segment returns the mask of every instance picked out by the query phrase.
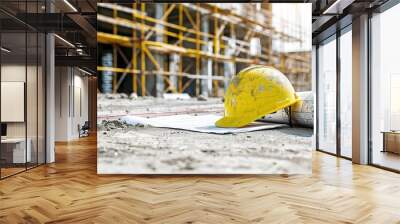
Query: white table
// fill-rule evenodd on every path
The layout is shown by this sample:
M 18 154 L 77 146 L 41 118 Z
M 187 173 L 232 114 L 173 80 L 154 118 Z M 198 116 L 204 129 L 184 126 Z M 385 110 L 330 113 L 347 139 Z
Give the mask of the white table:
M 12 154 L 13 158 L 12 162 L 15 163 L 20 163 L 31 162 L 31 145 L 32 143 L 30 138 L 27 138 L 25 143 L 25 138 L 14 138 L 8 137 L 4 139 L 1 139 L 2 149 L 3 151 L 3 147 L 12 147 Z M 28 143 L 26 149 L 26 153 L 25 150 L 25 146 L 26 142 Z

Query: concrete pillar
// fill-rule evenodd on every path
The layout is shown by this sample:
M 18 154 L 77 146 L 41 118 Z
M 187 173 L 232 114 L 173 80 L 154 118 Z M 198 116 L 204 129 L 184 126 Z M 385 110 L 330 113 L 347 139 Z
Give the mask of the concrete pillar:
M 207 76 L 207 95 L 205 96 L 211 96 L 212 94 L 213 89 L 212 86 L 212 78 L 213 74 L 212 65 L 212 58 L 211 60 L 210 58 L 206 60 L 206 73 L 205 73 Z M 208 48 L 208 54 L 213 54 L 213 42 L 211 41 L 209 41 L 207 46 Z
M 202 79 L 201 82 L 201 94 L 205 96 L 208 96 L 212 94 L 212 78 L 211 80 L 212 74 L 212 60 L 209 58 L 202 57 L 201 70 L 201 75 L 206 76 L 209 78 L 207 79 Z M 209 33 L 209 15 L 207 14 L 202 14 L 201 23 L 201 32 L 205 33 Z M 205 45 L 202 45 L 202 51 L 209 52 L 207 53 L 212 53 L 212 42 L 208 42 L 208 37 L 204 36 L 203 37 L 203 41 L 207 42 L 209 44 Z
M 158 54 L 154 56 L 160 66 L 160 73 L 157 73 L 156 78 L 156 96 L 161 98 L 164 92 L 164 83 L 163 74 L 161 73 L 163 70 L 164 61 L 164 57 L 162 54 Z M 164 4 L 158 3 L 155 6 L 155 17 L 156 19 L 160 19 L 163 17 L 164 13 Z M 161 33 L 156 33 L 155 41 L 158 42 L 163 42 L 163 34 Z M 161 30 L 165 27 L 161 24 L 157 24 L 155 28 Z
M 235 63 L 234 65 L 233 61 L 225 61 L 224 64 L 224 78 L 225 76 L 224 86 L 225 92 L 228 87 L 231 77 L 235 75 L 236 71 L 235 70 Z M 234 54 L 235 46 L 236 48 L 236 43 L 235 39 L 231 39 L 228 41 L 228 45 L 226 47 L 224 52 L 225 56 L 230 57 Z
M 100 82 L 101 82 L 101 89 L 102 93 L 112 93 L 112 79 L 113 75 L 111 71 L 102 71 L 102 74 Z M 102 57 L 101 60 L 102 66 L 107 67 L 112 67 L 113 65 L 113 56 L 111 51 L 103 51 Z
M 90 126 L 90 130 L 91 132 L 95 132 L 97 129 L 97 80 L 98 80 L 97 76 L 90 76 L 88 82 L 88 103 L 89 101 L 88 108 L 88 113 L 89 118 L 88 118 Z
M 73 114 L 73 106 L 72 108 L 74 98 L 73 98 L 72 67 L 56 67 L 55 70 L 56 74 L 55 81 L 55 128 L 56 126 L 55 135 L 55 141 L 70 141 L 71 126 L 72 122 L 71 118 Z
M 179 54 L 174 53 L 170 55 L 170 62 L 169 69 L 171 74 L 178 74 L 179 70 L 179 65 L 181 58 Z M 174 75 L 172 75 L 170 76 L 169 77 L 170 84 L 169 89 L 170 89 L 173 90 L 171 89 L 177 90 L 178 82 L 178 76 Z
M 55 161 L 55 146 L 54 142 L 55 130 L 55 52 L 55 45 L 54 34 L 50 33 L 46 35 L 46 96 L 46 163 L 51 163 Z
M 353 19 L 352 30 L 352 74 L 353 72 L 352 84 L 352 159 L 354 163 L 363 164 L 368 164 L 368 37 L 368 16 L 365 14 Z

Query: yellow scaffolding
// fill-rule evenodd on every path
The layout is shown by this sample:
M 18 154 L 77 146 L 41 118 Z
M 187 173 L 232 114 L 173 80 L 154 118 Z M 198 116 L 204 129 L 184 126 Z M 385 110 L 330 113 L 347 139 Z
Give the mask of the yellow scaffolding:
M 113 46 L 113 67 L 98 66 L 97 71 L 111 71 L 113 75 L 113 92 L 118 90 L 117 73 L 132 74 L 132 91 L 143 96 L 152 94 L 146 90 L 146 76 L 162 74 L 166 85 L 165 91 L 170 90 L 171 83 L 168 77 L 177 76 L 177 92 L 181 93 L 186 91 L 191 84 L 195 82 L 194 95 L 200 95 L 200 81 L 206 79 L 212 79 L 213 96 L 219 95 L 218 88 L 223 87 L 223 83 L 227 78 L 220 74 L 220 63 L 229 62 L 236 64 L 240 63 L 245 65 L 260 64 L 273 66 L 279 69 L 291 79 L 295 80 L 298 75 L 309 77 L 311 72 L 309 52 L 293 53 L 277 52 L 272 49 L 272 39 L 277 38 L 288 42 L 305 41 L 286 33 L 275 30 L 271 24 L 270 6 L 262 7 L 267 23 L 263 23 L 249 17 L 237 14 L 236 12 L 219 7 L 218 4 L 202 3 L 191 4 L 181 3 L 164 4 L 164 13 L 161 19 L 151 17 L 147 11 L 145 3 L 122 4 L 98 3 L 98 7 L 111 11 L 111 14 L 99 14 L 97 18 L 99 22 L 113 26 L 112 33 L 98 31 L 97 38 L 99 43 Z M 165 55 L 176 54 L 180 57 L 177 74 L 163 70 L 166 66 L 158 63 L 153 54 Z M 117 47 L 132 49 L 132 55 L 129 65 L 125 68 L 118 68 L 117 63 Z M 261 55 L 251 55 L 249 39 L 256 36 L 270 41 L 260 49 Z M 202 58 L 212 60 L 213 66 L 213 73 L 211 77 L 201 73 Z M 203 15 L 208 15 L 208 18 L 213 25 L 209 32 L 201 32 L 201 22 Z M 235 38 L 235 53 L 229 56 L 222 54 L 228 47 L 228 41 Z M 183 58 L 193 58 L 195 66 L 192 74 L 188 72 L 193 65 L 183 63 Z M 157 42 L 149 39 L 153 34 L 162 35 L 164 42 Z M 212 52 L 204 51 L 202 46 L 208 46 L 209 42 L 203 39 L 212 41 Z M 242 39 L 236 36 L 238 28 L 246 32 Z M 121 29 L 131 29 L 131 35 L 122 34 Z M 149 60 L 156 70 L 150 70 L 145 60 Z M 177 16 L 177 20 L 168 20 L 172 15 Z M 121 14 L 129 14 L 132 18 L 127 18 Z M 295 87 L 303 85 L 302 83 L 294 83 Z M 228 30 L 229 36 L 224 33 L 227 26 Z M 138 54 L 141 62 L 138 68 Z M 168 41 L 172 39 L 177 40 L 176 42 Z M 138 83 L 141 88 L 139 92 Z M 163 25 L 161 29 L 158 25 Z

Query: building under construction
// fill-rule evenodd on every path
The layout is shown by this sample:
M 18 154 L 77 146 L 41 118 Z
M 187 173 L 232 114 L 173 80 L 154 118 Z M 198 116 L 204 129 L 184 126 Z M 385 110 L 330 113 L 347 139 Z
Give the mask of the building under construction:
M 257 3 L 253 4 L 213 4 L 209 3 L 155 4 L 122 4 L 98 3 L 98 57 L 99 91 L 103 93 L 135 93 L 139 96 L 155 96 L 160 97 L 164 93 L 187 93 L 192 96 L 222 96 L 231 76 L 247 66 L 257 64 L 273 66 L 285 74 L 289 79 L 297 91 L 311 90 L 311 42 L 308 30 L 303 26 L 304 20 L 299 19 L 301 11 L 292 6 L 293 11 L 285 9 L 286 14 L 274 15 L 274 5 Z

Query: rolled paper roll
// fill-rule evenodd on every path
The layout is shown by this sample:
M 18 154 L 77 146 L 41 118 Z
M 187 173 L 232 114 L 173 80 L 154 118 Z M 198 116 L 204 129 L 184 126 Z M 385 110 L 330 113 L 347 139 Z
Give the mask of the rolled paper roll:
M 297 126 L 312 128 L 314 127 L 314 99 L 313 94 L 310 90 L 306 92 L 299 92 L 295 93 L 301 98 L 301 101 L 292 106 L 291 110 L 288 108 L 269 114 L 265 116 L 259 120 L 269 122 L 290 124 L 290 118 L 292 125 Z M 291 111 L 291 117 L 289 117 L 289 111 Z

